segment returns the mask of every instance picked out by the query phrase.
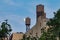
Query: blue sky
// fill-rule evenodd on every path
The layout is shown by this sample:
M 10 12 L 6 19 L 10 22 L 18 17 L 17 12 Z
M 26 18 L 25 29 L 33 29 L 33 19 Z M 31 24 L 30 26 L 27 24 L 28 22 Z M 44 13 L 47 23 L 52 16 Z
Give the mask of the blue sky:
M 6 19 L 8 19 L 8 23 L 12 25 L 11 26 L 13 30 L 12 32 L 25 32 L 26 30 L 25 31 L 26 27 L 25 25 L 24 18 L 25 18 L 29 16 L 31 19 L 31 28 L 36 22 L 36 5 L 41 4 L 43 4 L 45 9 L 46 17 L 48 18 L 52 18 L 53 16 L 53 12 L 57 11 L 60 7 L 60 0 L 0 0 L 0 23 L 4 21 Z

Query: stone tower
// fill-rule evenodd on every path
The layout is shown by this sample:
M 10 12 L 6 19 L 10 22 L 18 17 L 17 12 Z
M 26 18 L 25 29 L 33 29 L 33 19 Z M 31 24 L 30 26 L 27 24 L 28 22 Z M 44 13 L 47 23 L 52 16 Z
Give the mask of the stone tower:
M 27 33 L 26 31 L 27 38 L 29 36 L 34 37 L 38 37 L 36 36 L 40 37 L 42 33 L 40 32 L 42 32 L 41 29 L 45 27 L 46 27 L 46 15 L 44 11 L 44 5 L 40 4 L 41 5 L 37 5 L 36 8 L 36 23 Z
M 40 17 L 41 19 L 46 18 L 46 14 L 44 12 L 44 5 L 40 5 L 42 4 L 36 6 L 36 22 L 38 22 L 38 18 Z

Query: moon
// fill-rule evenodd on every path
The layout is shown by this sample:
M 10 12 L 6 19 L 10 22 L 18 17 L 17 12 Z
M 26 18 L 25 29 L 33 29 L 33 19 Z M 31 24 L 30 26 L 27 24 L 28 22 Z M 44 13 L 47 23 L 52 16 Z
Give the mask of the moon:
M 24 17 L 24 21 L 25 23 L 25 19 Z

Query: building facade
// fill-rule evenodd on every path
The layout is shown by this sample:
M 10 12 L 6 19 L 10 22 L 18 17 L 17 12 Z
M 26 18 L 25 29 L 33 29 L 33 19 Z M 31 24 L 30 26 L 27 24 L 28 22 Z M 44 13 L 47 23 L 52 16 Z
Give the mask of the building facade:
M 10 38 L 10 40 L 19 40 L 23 39 L 23 33 L 21 32 L 16 32 L 18 33 L 13 33 Z

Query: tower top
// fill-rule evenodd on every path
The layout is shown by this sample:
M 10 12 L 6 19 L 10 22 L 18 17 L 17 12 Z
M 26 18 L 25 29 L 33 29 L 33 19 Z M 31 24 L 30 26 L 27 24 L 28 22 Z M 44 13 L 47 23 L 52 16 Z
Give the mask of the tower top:
M 36 6 L 36 15 L 37 15 L 36 19 L 38 22 L 39 17 L 41 20 L 40 21 L 44 18 L 46 18 L 46 14 L 44 12 L 44 5 L 40 4 Z M 41 16 L 42 17 L 40 17 L 40 16 Z
M 38 4 L 40 5 L 36 5 L 39 6 L 45 6 L 41 4 Z
M 39 12 L 44 12 L 44 5 L 40 4 L 36 6 L 36 11 Z
M 28 16 L 25 21 L 26 26 L 27 25 L 30 25 L 31 20 Z
M 27 17 L 25 22 L 26 28 L 26 32 L 30 30 L 30 26 L 31 20 L 29 17 Z

